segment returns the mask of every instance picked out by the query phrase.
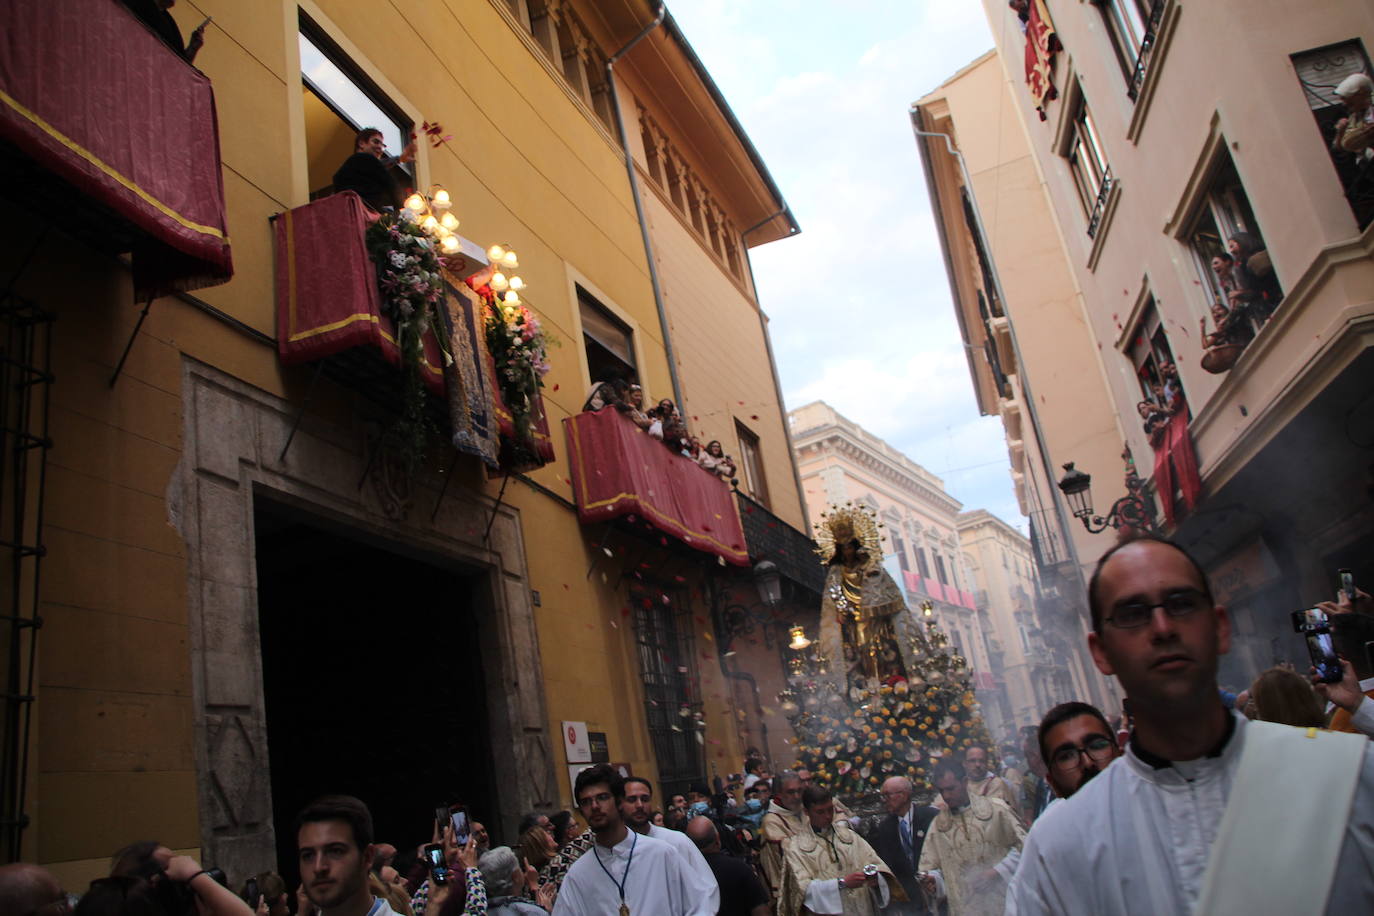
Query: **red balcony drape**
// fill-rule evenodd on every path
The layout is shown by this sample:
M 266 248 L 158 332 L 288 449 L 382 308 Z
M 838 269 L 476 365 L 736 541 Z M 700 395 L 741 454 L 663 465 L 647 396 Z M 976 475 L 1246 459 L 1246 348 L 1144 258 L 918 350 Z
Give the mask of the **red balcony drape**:
M 700 551 L 713 554 L 734 565 L 747 566 L 749 561 L 742 528 L 728 484 L 690 460 L 673 453 L 612 408 L 583 413 L 564 420 L 574 492 L 580 518 L 585 524 L 634 514 L 655 528 Z
M 133 253 L 133 284 L 139 299 L 218 284 L 232 276 L 214 97 L 210 80 L 175 54 L 121 4 L 110 0 L 14 0 L 0 4 L 0 137 L 65 183 L 122 217 L 138 231 Z

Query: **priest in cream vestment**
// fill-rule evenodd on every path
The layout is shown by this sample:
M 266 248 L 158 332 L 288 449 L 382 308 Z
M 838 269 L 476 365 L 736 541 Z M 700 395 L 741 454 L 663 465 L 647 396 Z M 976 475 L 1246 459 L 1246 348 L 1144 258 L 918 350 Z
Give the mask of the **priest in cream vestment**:
M 969 794 L 963 764 L 951 756 L 942 759 L 935 769 L 934 782 L 947 806 L 931 823 L 923 845 L 919 868 L 923 872 L 937 872 L 952 913 L 961 916 L 1001 916 L 1005 907 L 1006 888 L 1015 874 L 1026 833 L 1020 820 L 1001 799 Z
M 810 786 L 803 795 L 804 818 L 802 829 L 785 843 L 783 883 L 778 905 L 778 916 L 799 916 L 803 914 L 843 914 L 847 916 L 878 916 L 878 910 L 889 902 L 889 882 L 894 881 L 891 871 L 867 842 L 844 821 L 835 819 L 833 800 L 828 790 Z M 877 870 L 871 875 L 865 875 L 865 867 Z

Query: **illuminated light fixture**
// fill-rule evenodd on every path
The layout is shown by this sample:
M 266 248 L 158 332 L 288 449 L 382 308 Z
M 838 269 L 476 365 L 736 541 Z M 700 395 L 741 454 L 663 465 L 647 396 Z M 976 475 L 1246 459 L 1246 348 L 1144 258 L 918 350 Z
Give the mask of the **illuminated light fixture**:
M 453 231 L 459 228 L 460 222 L 451 212 L 444 212 L 440 220 L 440 224 L 449 231 Z
M 405 201 L 406 208 L 417 214 L 424 212 L 427 206 L 424 198 L 419 193 L 412 193 Z
M 458 238 L 452 235 L 448 235 L 441 240 L 441 247 L 445 254 L 455 254 L 459 252 L 461 247 Z
M 525 284 L 522 278 L 518 276 L 514 276 L 509 279 L 509 287 L 514 290 L 519 290 L 524 288 Z
M 504 295 L 503 300 L 506 305 L 514 306 L 519 305 L 521 301 L 517 293 L 513 290 L 509 290 Z
M 513 269 L 518 267 L 518 259 L 516 253 L 511 249 L 507 248 L 501 258 L 502 264 L 505 266 Z
M 431 214 L 423 218 L 421 225 L 422 229 L 429 233 L 435 233 L 439 226 L 438 220 Z
M 928 600 L 924 600 L 920 606 L 924 616 L 929 617 L 933 615 L 933 604 Z
M 490 282 L 492 289 L 498 291 L 503 291 L 509 288 L 509 282 L 506 276 L 498 270 L 492 276 Z
M 432 205 L 435 209 L 446 210 L 452 206 L 451 198 L 447 190 L 441 187 L 435 187 L 432 199 Z
M 805 649 L 811 645 L 811 641 L 806 637 L 803 626 L 793 626 L 789 631 L 791 641 L 788 647 L 790 649 L 799 651 Z
M 505 249 L 500 245 L 493 245 L 488 250 L 488 256 L 492 263 L 500 262 L 505 253 Z

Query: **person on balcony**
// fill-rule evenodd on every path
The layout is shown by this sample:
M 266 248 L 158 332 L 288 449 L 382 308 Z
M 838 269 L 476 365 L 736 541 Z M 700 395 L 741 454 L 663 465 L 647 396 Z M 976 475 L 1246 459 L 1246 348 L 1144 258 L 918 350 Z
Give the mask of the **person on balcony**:
M 623 412 L 639 429 L 647 431 L 653 422 L 643 410 L 643 393 L 640 385 L 631 382 L 626 395 L 626 408 Z
M 1357 73 L 1344 78 L 1334 91 L 1346 110 L 1347 116 L 1336 121 L 1332 149 L 1364 156 L 1374 145 L 1374 83 L 1368 75 Z
M 403 204 L 403 191 L 389 171 L 395 164 L 414 161 L 417 146 L 414 140 L 410 141 L 399 156 L 389 158 L 381 131 L 373 126 L 362 130 L 356 135 L 354 152 L 333 175 L 333 186 L 336 193 L 351 190 L 357 193 L 369 207 L 379 212 L 398 211 Z
M 1266 322 L 1282 300 L 1283 294 L 1275 276 L 1270 256 L 1263 243 L 1255 235 L 1245 232 L 1237 232 L 1226 243 L 1235 264 L 1234 273 L 1238 288 L 1245 292 L 1250 317 L 1262 324 Z
M 627 382 L 618 373 L 608 370 L 600 379 L 593 383 L 584 402 L 582 412 L 597 411 L 609 406 L 622 410 L 626 405 Z
M 1200 318 L 1200 326 L 1205 346 L 1209 348 L 1234 345 L 1244 347 L 1254 338 L 1254 331 L 1249 322 L 1244 320 L 1243 316 L 1234 313 L 1218 301 L 1211 308 L 1212 319 L 1216 329 L 1213 333 L 1206 333 L 1206 317 Z
M 124 4 L 169 47 L 189 64 L 193 62 L 204 41 L 204 31 L 210 19 L 208 19 L 192 32 L 190 42 L 184 43 L 178 25 L 168 10 L 175 5 L 175 0 L 123 0 Z
M 723 448 L 719 440 L 711 440 L 702 452 L 698 459 L 699 464 L 704 468 L 710 471 L 723 479 L 728 480 L 736 476 L 736 466 L 731 458 L 723 453 Z

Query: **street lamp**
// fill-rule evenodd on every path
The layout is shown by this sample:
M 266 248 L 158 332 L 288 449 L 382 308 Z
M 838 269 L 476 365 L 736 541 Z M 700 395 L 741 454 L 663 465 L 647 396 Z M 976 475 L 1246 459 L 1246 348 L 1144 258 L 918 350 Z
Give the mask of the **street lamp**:
M 775 609 L 782 604 L 781 579 L 778 567 L 772 561 L 764 559 L 753 567 L 753 577 L 761 603 L 770 609 Z
M 1091 493 L 1091 475 L 1075 468 L 1073 461 L 1064 464 L 1065 475 L 1058 483 L 1075 517 L 1079 519 L 1089 533 L 1100 533 L 1108 528 L 1154 534 L 1159 533 L 1152 506 L 1146 500 L 1145 482 L 1135 473 L 1133 463 L 1128 460 L 1125 482 L 1128 494 L 1116 500 L 1105 518 L 1094 514 Z

